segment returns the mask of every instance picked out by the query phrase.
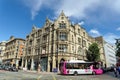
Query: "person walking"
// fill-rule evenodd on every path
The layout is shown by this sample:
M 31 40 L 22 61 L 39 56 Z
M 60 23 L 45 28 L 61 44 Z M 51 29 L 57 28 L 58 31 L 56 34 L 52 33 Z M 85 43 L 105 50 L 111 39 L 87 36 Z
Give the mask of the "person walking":
M 114 66 L 114 73 L 115 77 L 119 76 L 117 74 L 117 68 L 118 67 Z
M 41 65 L 39 63 L 38 68 L 38 74 L 41 70 Z
M 118 66 L 118 71 L 120 76 L 120 66 Z

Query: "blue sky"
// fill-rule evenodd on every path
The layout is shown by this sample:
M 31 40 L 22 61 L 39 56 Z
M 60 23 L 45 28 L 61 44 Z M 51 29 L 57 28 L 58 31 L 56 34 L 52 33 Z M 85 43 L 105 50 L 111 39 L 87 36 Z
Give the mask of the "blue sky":
M 120 38 L 120 0 L 0 0 L 0 42 L 3 41 L 8 40 L 10 36 L 14 36 L 18 38 L 24 38 L 25 40 L 26 35 L 30 33 L 32 29 L 32 26 L 33 24 L 37 26 L 37 27 L 41 27 L 44 25 L 46 17 L 47 17 L 53 21 L 58 17 L 62 10 L 64 11 L 65 15 L 69 17 L 70 20 L 73 24 L 78 23 L 83 27 L 84 27 L 89 34 L 94 37 L 101 36 L 103 36 L 105 40 L 106 41 L 113 44 L 115 43 L 115 38 Z

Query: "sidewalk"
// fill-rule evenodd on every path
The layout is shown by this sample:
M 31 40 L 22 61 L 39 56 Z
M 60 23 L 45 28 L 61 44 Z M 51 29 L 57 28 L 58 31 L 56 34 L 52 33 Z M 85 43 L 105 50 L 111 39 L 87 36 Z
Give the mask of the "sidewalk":
M 35 70 L 21 70 L 19 71 L 25 72 L 38 74 L 59 74 L 56 72 L 50 72 L 42 71 L 44 72 L 41 71 L 39 72 Z

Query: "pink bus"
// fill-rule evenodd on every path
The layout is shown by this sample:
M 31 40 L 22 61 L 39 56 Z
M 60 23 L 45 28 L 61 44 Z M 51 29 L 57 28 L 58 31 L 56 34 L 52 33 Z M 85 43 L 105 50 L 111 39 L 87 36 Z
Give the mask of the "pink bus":
M 92 62 L 88 62 L 81 60 L 71 60 L 69 61 L 64 61 L 59 64 L 59 67 L 60 73 L 65 75 L 70 74 L 78 75 L 79 74 L 95 74 L 93 75 L 99 74 L 103 74 L 103 70 L 100 68 L 100 64 L 96 62 L 97 63 Z

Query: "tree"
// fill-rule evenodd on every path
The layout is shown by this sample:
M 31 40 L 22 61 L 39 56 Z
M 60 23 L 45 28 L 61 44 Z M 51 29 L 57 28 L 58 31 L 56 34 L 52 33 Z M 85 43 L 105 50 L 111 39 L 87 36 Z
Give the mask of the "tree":
M 120 39 L 116 39 L 116 56 L 120 57 Z
M 100 55 L 98 45 L 97 43 L 92 43 L 94 44 L 91 44 L 86 52 L 86 58 L 90 61 L 96 61 L 100 60 Z

